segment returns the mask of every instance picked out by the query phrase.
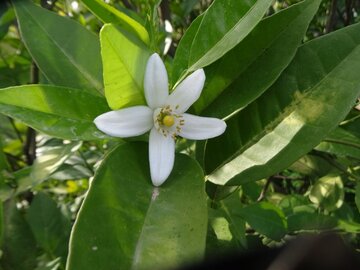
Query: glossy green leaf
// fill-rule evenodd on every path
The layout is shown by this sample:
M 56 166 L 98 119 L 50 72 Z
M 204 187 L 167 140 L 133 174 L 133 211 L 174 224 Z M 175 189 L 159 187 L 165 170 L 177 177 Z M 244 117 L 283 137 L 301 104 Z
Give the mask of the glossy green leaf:
M 209 178 L 213 182 L 217 184 L 238 185 L 246 182 L 258 180 L 278 172 L 290 165 L 313 148 L 345 117 L 360 94 L 360 78 L 356 71 L 360 66 L 360 39 L 358 33 L 360 29 L 360 24 L 357 24 L 312 41 L 300 47 L 296 56 L 290 66 L 286 69 L 278 80 L 266 93 L 229 121 L 227 130 L 223 136 L 209 141 L 208 146 L 208 154 L 213 159 L 205 161 L 211 164 L 210 169 L 216 168 Z M 221 156 L 219 149 L 228 149 L 228 152 Z M 236 132 L 234 136 L 232 132 Z
M 239 210 L 239 215 L 241 215 L 251 227 L 261 234 L 262 234 L 276 241 L 280 241 L 282 237 L 286 234 L 287 226 L 286 220 L 283 212 L 278 208 L 272 204 L 265 202 L 260 202 L 262 203 L 252 204 L 247 206 Z
M 43 193 L 38 193 L 34 198 L 28 211 L 26 217 L 26 219 L 33 233 L 38 245 L 42 248 L 52 257 L 61 257 L 66 260 L 68 240 L 70 233 L 70 223 L 61 212 L 61 211 L 57 206 L 56 202 L 47 195 Z
M 262 20 L 246 38 L 238 45 L 219 60 L 205 69 L 207 78 L 206 84 L 200 98 L 194 105 L 197 112 L 203 111 L 203 114 L 223 118 L 228 116 L 244 107 L 261 95 L 264 91 L 270 87 L 292 60 L 311 20 L 319 7 L 321 0 L 307 0 L 294 5 Z
M 134 143 L 120 145 L 106 157 L 97 171 L 72 232 L 67 270 L 88 269 L 166 269 L 201 257 L 205 248 L 207 217 L 206 195 L 204 189 L 204 180 L 202 171 L 195 161 L 184 155 L 177 155 L 173 171 L 169 178 L 160 188 L 152 186 L 149 173 L 149 169 L 147 145 L 142 143 Z
M 65 17 L 60 16 L 55 13 L 42 8 L 27 0 L 13 0 L 13 2 L 19 25 L 20 32 L 24 43 L 35 61 L 42 72 L 52 84 L 69 87 L 82 89 L 100 96 L 103 90 L 102 79 L 102 69 L 98 37 L 75 21 Z
M 0 112 L 13 118 L 17 119 L 38 130 L 46 134 L 59 138 L 88 140 L 105 138 L 107 136 L 100 132 L 93 123 L 94 118 L 103 113 L 109 110 L 104 99 L 81 90 L 45 85 L 23 85 L 25 86 L 11 87 L 0 90 Z
M 329 211 L 332 211 L 338 208 L 340 208 L 343 203 L 344 197 L 344 187 L 340 176 L 331 174 L 318 179 L 310 189 L 309 198 L 312 202 L 320 207 Z
M 75 152 L 81 147 L 82 142 L 74 142 L 69 144 L 61 146 L 53 147 L 55 146 L 50 146 L 46 148 L 40 148 L 41 150 L 36 159 L 32 167 L 31 176 L 33 180 L 33 185 L 38 184 L 45 180 L 53 173 Z
M 102 62 L 103 60 L 104 75 L 105 95 L 110 108 L 114 110 L 125 107 L 142 104 L 145 104 L 143 89 L 143 83 L 146 64 L 150 54 L 146 47 L 137 41 L 129 34 L 124 31 L 122 31 L 111 24 L 107 24 L 102 29 L 100 33 Z
M 4 204 L 4 237 L 1 249 L 3 253 L 0 263 L 3 270 L 33 270 L 36 266 L 36 259 L 37 255 L 36 244 L 34 237 L 29 226 L 20 210 L 17 209 L 15 201 L 11 200 Z
M 261 19 L 272 2 L 268 0 L 251 0 L 247 1 L 229 0 L 215 0 L 202 17 L 200 24 L 199 19 L 191 25 L 184 37 L 186 41 L 179 44 L 179 52 L 176 53 L 173 74 L 173 78 L 179 78 L 184 70 L 188 73 L 200 68 L 207 66 L 220 58 L 227 52 L 236 46 L 242 40 L 246 37 Z M 190 50 L 186 51 L 181 49 L 181 46 L 190 47 Z M 187 66 L 177 65 L 176 62 L 184 63 L 186 60 Z M 191 41 L 191 46 L 187 43 Z
M 133 33 L 139 38 L 146 44 L 149 44 L 149 35 L 146 29 L 138 22 L 119 10 L 100 0 L 82 0 L 82 1 L 90 11 L 104 23 L 113 23 L 120 26 L 121 28 Z

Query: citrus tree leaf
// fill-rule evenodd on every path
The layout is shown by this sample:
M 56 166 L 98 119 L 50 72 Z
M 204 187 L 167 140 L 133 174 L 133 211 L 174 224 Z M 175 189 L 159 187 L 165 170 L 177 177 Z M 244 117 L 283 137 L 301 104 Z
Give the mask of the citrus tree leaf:
M 134 39 L 131 35 L 111 24 L 107 24 L 102 29 L 100 33 L 101 46 L 101 50 L 104 72 L 105 95 L 110 108 L 114 110 L 135 105 L 145 104 L 145 101 L 143 91 L 143 83 L 146 64 L 149 57 L 150 53 L 146 47 Z
M 358 35 L 360 24 L 354 25 L 307 43 L 299 48 L 297 55 L 275 84 L 262 96 L 228 122 L 228 129 L 222 137 L 209 141 L 208 146 L 208 154 L 216 150 L 216 155 L 207 154 L 214 159 L 208 161 L 210 170 L 215 169 L 209 178 L 213 183 L 235 185 L 267 177 L 287 167 L 313 148 L 343 119 L 350 110 L 360 93 L 360 78 L 356 71 L 360 66 L 360 39 Z M 219 149 L 229 149 L 222 157 Z M 233 137 L 232 132 L 237 132 Z
M 133 33 L 141 40 L 146 44 L 149 44 L 149 35 L 146 29 L 138 22 L 119 10 L 111 6 L 100 0 L 81 0 L 89 10 L 104 23 L 113 23 L 120 26 L 121 28 Z
M 34 128 L 46 134 L 56 137 L 66 139 L 84 140 L 101 139 L 108 137 L 99 131 L 93 123 L 94 118 L 103 113 L 109 111 L 105 99 L 88 93 L 81 90 L 47 85 L 25 85 L 0 89 L 0 112 L 13 118 L 17 119 Z
M 186 156 L 180 155 L 176 156 L 175 166 L 168 180 L 160 187 L 152 186 L 149 173 L 147 145 L 142 143 L 120 145 L 106 157 L 97 171 L 72 232 L 68 262 L 68 270 L 83 268 L 90 269 L 166 269 L 201 257 L 205 248 L 207 217 L 206 198 L 202 171 L 195 161 Z
M 247 1 L 229 0 L 215 0 L 202 17 L 201 23 L 194 22 L 184 36 L 185 42 L 179 44 L 179 48 L 182 46 L 189 47 L 188 42 L 191 41 L 190 51 L 179 50 L 175 57 L 174 63 L 173 78 L 179 78 L 183 71 L 191 72 L 208 65 L 220 58 L 227 52 L 237 45 L 238 43 L 246 37 L 261 19 L 272 2 L 268 0 L 251 0 Z M 177 65 L 176 62 L 184 62 L 183 58 L 187 59 L 187 65 L 183 66 Z M 193 38 L 186 38 L 187 34 Z M 185 51 L 185 54 L 180 53 Z M 191 28 L 195 28 L 193 31 Z
M 244 40 L 219 60 L 205 69 L 207 78 L 206 84 L 200 98 L 194 105 L 197 112 L 207 115 L 223 118 L 228 116 L 244 107 L 261 95 L 264 91 L 270 87 L 292 60 L 311 20 L 315 14 L 320 4 L 321 0 L 307 0 L 294 5 L 262 20 Z
M 42 8 L 27 0 L 13 0 L 13 2 L 19 25 L 21 36 L 24 43 L 31 55 L 42 72 L 51 84 L 81 89 L 97 95 L 102 95 L 103 88 L 102 79 L 102 70 L 99 41 L 97 36 L 75 21 Z

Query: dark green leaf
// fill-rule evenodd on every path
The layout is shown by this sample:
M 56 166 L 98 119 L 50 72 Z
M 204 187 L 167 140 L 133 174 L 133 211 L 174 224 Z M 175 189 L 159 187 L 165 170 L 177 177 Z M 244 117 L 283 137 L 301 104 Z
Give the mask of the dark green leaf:
M 201 257 L 205 248 L 207 213 L 203 174 L 199 166 L 187 156 L 177 155 L 173 171 L 168 180 L 160 187 L 153 187 L 150 180 L 148 158 L 147 145 L 139 143 L 121 145 L 109 154 L 103 162 L 96 174 L 72 232 L 68 265 L 68 270 L 89 269 L 159 269 L 176 266 L 181 263 Z
M 37 6 L 29 0 L 13 0 L 14 6 L 18 21 L 22 39 L 33 58 L 42 72 L 52 84 L 82 89 L 97 95 L 101 94 L 103 89 L 102 80 L 102 68 L 100 54 L 100 47 L 98 37 L 94 34 L 75 21 L 65 17 L 60 16 L 52 12 Z
M 138 22 L 119 10 L 111 6 L 100 0 L 82 0 L 82 1 L 90 11 L 102 21 L 105 23 L 113 23 L 120 26 L 121 28 L 133 33 L 137 35 L 144 43 L 149 44 L 149 35 L 144 27 Z
M 80 90 L 46 85 L 25 85 L 23 86 L 0 89 L 0 112 L 23 122 L 32 127 L 52 136 L 67 139 L 79 139 L 84 140 L 101 139 L 107 136 L 99 131 L 93 123 L 94 118 L 103 113 L 109 110 L 104 99 L 85 92 Z
M 203 111 L 203 115 L 209 115 L 223 118 L 245 107 L 259 96 L 270 87 L 292 60 L 311 20 L 319 7 L 321 0 L 307 0 L 294 5 L 275 14 L 261 21 L 247 37 L 237 46 L 218 61 L 206 69 L 207 81 L 200 99 L 194 105 L 197 112 Z
M 287 226 L 286 220 L 284 215 L 282 211 L 278 208 L 272 204 L 265 202 L 261 202 L 263 203 L 252 204 L 243 208 L 239 210 L 239 214 L 243 217 L 250 226 L 258 232 L 276 241 L 280 241 L 282 237 L 286 234 Z
M 338 127 L 326 137 L 326 139 L 317 146 L 316 149 L 317 150 L 326 152 L 340 156 L 346 156 L 358 159 L 360 160 L 360 139 L 357 135 L 350 132 L 342 128 Z
M 49 196 L 43 193 L 38 193 L 34 198 L 26 216 L 28 222 L 39 246 L 45 250 L 51 257 L 62 257 L 63 260 L 66 259 L 67 252 L 68 240 L 70 233 L 70 223 L 61 212 L 61 210 L 57 207 L 56 202 L 52 200 Z
M 294 214 L 287 217 L 288 227 L 288 231 L 290 232 L 294 232 L 306 230 L 319 230 L 330 229 L 336 227 L 338 223 L 336 218 L 329 216 L 323 215 L 323 214 L 304 212 L 300 212 Z
M 261 179 L 286 168 L 317 145 L 347 114 L 360 94 L 360 77 L 356 71 L 360 64 L 360 39 L 358 33 L 360 29 L 360 24 L 356 24 L 310 42 L 300 47 L 296 56 L 290 66 L 286 69 L 278 80 L 265 94 L 228 122 L 228 129 L 222 137 L 209 141 L 208 146 L 208 152 L 217 154 L 208 156 L 218 158 L 220 144 L 222 149 L 230 149 L 226 156 L 221 156 L 222 160 L 218 159 L 218 165 L 225 159 L 229 158 L 211 174 L 209 180 L 217 184 L 237 185 L 247 182 Z M 228 142 L 226 138 L 235 138 Z M 236 135 L 232 135 L 235 129 Z
M 184 36 L 184 41 L 179 44 L 179 49 L 175 57 L 174 63 L 173 78 L 178 79 L 183 71 L 190 72 L 208 65 L 220 58 L 246 37 L 261 19 L 272 2 L 268 0 L 251 0 L 247 1 L 229 0 L 215 0 L 209 8 L 204 14 L 201 19 L 201 24 L 198 18 L 192 25 Z M 190 49 L 188 50 L 180 49 L 183 46 Z M 187 63 L 184 65 L 176 63 Z
M 5 218 L 4 227 L 4 236 L 2 248 L 3 254 L 0 263 L 4 270 L 33 270 L 36 265 L 36 259 L 37 255 L 36 244 L 34 237 L 29 226 L 20 210 L 17 209 L 15 201 L 10 200 L 4 206 L 4 214 Z

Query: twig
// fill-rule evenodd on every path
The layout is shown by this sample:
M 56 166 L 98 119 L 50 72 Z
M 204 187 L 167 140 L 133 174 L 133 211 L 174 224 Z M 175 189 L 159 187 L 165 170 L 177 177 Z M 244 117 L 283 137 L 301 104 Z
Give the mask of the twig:
M 128 1 L 126 0 L 121 0 L 121 1 L 126 8 L 133 10 L 135 10 L 134 6 Z
M 267 179 L 265 184 L 257 200 L 257 202 L 258 202 L 262 201 L 265 197 L 266 193 L 273 178 L 272 176 Z
M 325 32 L 328 33 L 335 29 L 334 28 L 334 27 L 336 23 L 336 19 L 337 5 L 337 0 L 332 0 L 330 9 L 328 19 L 326 25 Z

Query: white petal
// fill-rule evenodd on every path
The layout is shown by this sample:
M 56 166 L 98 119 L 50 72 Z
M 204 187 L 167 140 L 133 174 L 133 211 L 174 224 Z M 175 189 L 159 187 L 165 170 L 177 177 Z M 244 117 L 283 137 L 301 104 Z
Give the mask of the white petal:
M 179 113 L 182 113 L 188 110 L 189 107 L 199 98 L 204 85 L 205 79 L 205 74 L 203 69 L 198 69 L 182 81 L 175 89 L 168 98 L 165 105 L 169 105 L 173 108 Z
M 95 118 L 94 122 L 98 129 L 107 134 L 116 137 L 123 137 L 121 138 L 136 136 L 143 134 L 152 128 L 153 124 L 153 111 L 149 107 L 143 106 L 135 106 L 119 110 L 107 112 Z
M 171 172 L 174 164 L 175 148 L 175 140 L 170 136 L 165 137 L 161 134 L 154 128 L 150 131 L 149 146 L 149 155 L 151 178 L 154 186 L 159 186 L 167 179 Z
M 147 63 L 145 74 L 144 83 L 144 88 L 145 96 L 148 106 L 153 109 L 163 107 L 165 103 L 165 101 L 168 96 L 168 79 L 167 72 L 165 66 L 163 62 L 158 54 L 154 53 L 155 54 L 151 55 Z
M 225 131 L 226 127 L 226 123 L 222 120 L 216 118 L 202 117 L 192 115 L 188 114 L 183 114 L 184 126 L 182 126 L 179 135 L 185 138 L 195 140 L 200 140 L 212 138 L 221 135 Z

